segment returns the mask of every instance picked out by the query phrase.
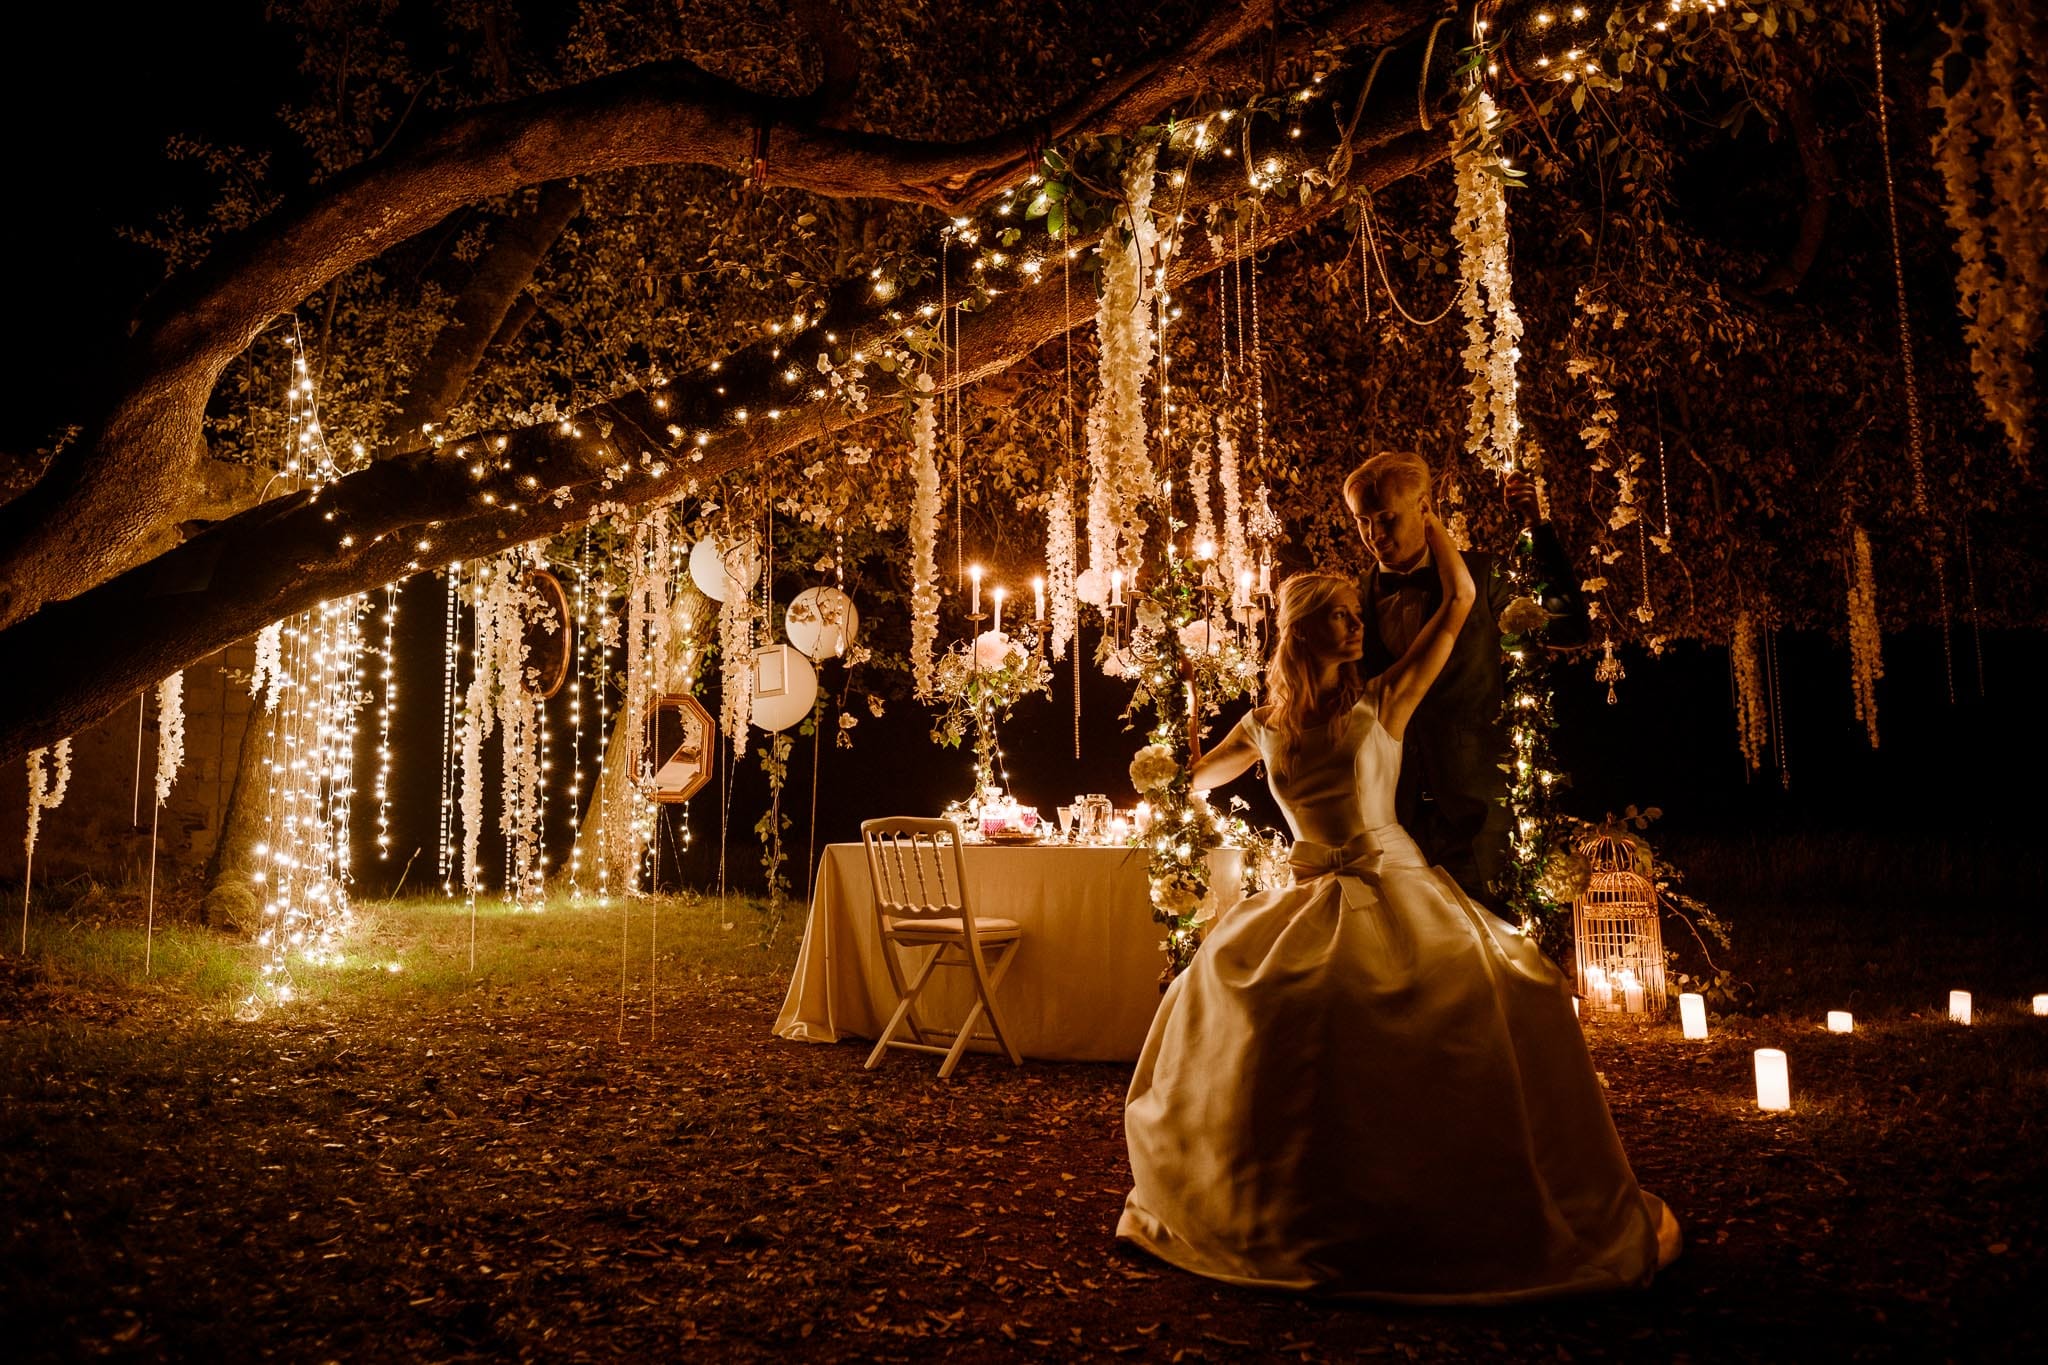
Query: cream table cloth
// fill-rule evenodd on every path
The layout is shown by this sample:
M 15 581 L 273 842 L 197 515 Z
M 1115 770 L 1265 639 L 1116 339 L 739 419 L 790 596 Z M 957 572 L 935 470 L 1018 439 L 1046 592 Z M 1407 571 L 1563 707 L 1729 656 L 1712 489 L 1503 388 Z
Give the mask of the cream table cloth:
M 968 845 L 964 850 L 966 874 L 977 917 L 1011 918 L 1022 926 L 1021 946 L 996 995 L 1013 1040 L 1025 1056 L 1044 1060 L 1127 1061 L 1137 1058 L 1158 1003 L 1164 927 L 1151 918 L 1146 852 L 1141 849 L 1051 845 Z M 877 934 L 870 881 L 862 844 L 830 844 L 821 858 L 808 922 L 788 994 L 773 1029 L 779 1038 L 833 1043 L 846 1035 L 874 1039 L 896 1004 Z M 918 1016 L 933 1026 L 958 1026 L 974 1000 L 965 971 L 941 969 L 920 999 Z M 1226 907 L 1239 898 L 1241 851 L 1225 848 L 1210 853 L 1213 902 Z M 906 977 L 914 974 L 922 953 L 905 952 Z

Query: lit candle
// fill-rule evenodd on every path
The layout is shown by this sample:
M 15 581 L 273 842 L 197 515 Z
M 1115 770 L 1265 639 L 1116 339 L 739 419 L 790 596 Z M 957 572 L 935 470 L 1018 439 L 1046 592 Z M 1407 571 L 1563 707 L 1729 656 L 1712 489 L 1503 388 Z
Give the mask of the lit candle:
M 1970 991 L 1951 991 L 1949 997 L 1948 1016 L 1952 1021 L 1965 1025 L 1971 1024 L 1972 1016 L 1972 1004 Z
M 1625 969 L 1621 974 L 1625 1008 L 1628 1013 L 1639 1014 L 1644 1012 L 1645 1005 L 1643 988 L 1632 970 Z
M 1001 635 L 1002 611 L 1006 594 L 1006 588 L 997 585 L 992 592 L 994 607 L 992 630 L 997 635 Z
M 1238 577 L 1238 604 L 1241 608 L 1249 605 L 1251 597 L 1252 575 L 1249 570 L 1243 570 Z
M 1683 1037 L 1692 1040 L 1704 1040 L 1709 1036 L 1706 1010 L 1703 997 L 1700 993 L 1687 992 L 1678 996 Z
M 980 605 L 981 569 L 979 565 L 969 565 L 969 574 L 972 587 L 972 599 L 971 612 L 976 615 L 980 615 Z
M 1755 1068 L 1758 1108 L 1767 1111 L 1781 1112 L 1790 1110 L 1789 1080 L 1787 1056 L 1781 1049 L 1763 1048 L 1755 1051 Z
M 1853 1034 L 1854 1028 L 1852 1012 L 1835 1010 L 1827 1013 L 1827 1028 L 1830 1033 Z
M 1215 548 L 1212 542 L 1208 540 L 1197 541 L 1194 552 L 1197 561 L 1207 561 L 1213 559 L 1215 554 Z
M 1041 622 L 1045 619 L 1044 577 L 1035 576 L 1032 581 L 1035 600 L 1035 620 Z
M 1122 590 L 1123 576 L 1121 570 L 1113 570 L 1111 576 L 1111 595 L 1110 606 L 1115 607 L 1122 607 Z
M 2048 994 L 2037 994 L 2032 997 L 2032 1011 L 2035 1016 L 2048 1016 Z
M 1269 561 L 1262 558 L 1258 569 L 1258 587 L 1261 595 L 1269 595 L 1271 590 L 1270 577 L 1271 566 Z

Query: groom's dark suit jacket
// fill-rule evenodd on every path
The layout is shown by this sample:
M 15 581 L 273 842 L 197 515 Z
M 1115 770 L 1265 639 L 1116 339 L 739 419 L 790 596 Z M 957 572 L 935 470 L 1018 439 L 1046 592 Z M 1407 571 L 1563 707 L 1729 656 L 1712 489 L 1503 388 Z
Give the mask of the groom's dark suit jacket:
M 1503 722 L 1504 672 L 1499 616 L 1515 594 L 1500 555 L 1466 551 L 1464 558 L 1479 593 L 1444 667 L 1407 724 L 1396 800 L 1398 817 L 1431 863 L 1444 867 L 1470 895 L 1501 914 L 1506 910 L 1496 886 L 1508 866 L 1510 821 L 1507 772 L 1509 749 Z M 1544 642 L 1553 647 L 1583 644 L 1590 627 L 1576 581 L 1552 528 L 1540 523 L 1531 533 L 1535 553 L 1530 576 L 1544 585 L 1543 605 L 1555 618 L 1545 629 Z M 1381 572 L 1375 567 L 1365 572 L 1360 589 L 1367 641 L 1362 663 L 1369 675 L 1382 671 L 1397 658 L 1380 635 Z M 1397 590 L 1421 594 L 1423 620 L 1435 612 L 1443 597 L 1433 563 L 1418 581 Z

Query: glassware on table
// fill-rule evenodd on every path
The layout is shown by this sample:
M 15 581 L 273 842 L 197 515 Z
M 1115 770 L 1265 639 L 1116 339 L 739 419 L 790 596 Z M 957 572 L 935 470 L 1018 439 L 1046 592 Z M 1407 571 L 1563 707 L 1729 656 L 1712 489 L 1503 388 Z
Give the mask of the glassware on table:
M 1071 839 L 1074 825 L 1075 809 L 1074 805 L 1058 805 L 1056 809 L 1060 833 L 1063 839 Z

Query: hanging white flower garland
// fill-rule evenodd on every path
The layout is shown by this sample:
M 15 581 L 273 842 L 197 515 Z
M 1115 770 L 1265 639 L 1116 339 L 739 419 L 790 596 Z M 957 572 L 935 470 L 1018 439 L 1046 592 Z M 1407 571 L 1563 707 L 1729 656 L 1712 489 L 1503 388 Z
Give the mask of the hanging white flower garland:
M 264 697 L 266 711 L 274 710 L 277 704 L 279 691 L 287 675 L 282 662 L 282 641 L 283 621 L 271 623 L 258 633 L 255 643 L 255 655 L 250 684 L 251 698 Z
M 1149 212 L 1158 148 L 1156 142 L 1135 151 L 1125 167 L 1124 186 L 1130 237 L 1119 249 L 1105 245 L 1103 252 L 1103 287 L 1098 306 L 1099 384 L 1097 403 L 1104 411 L 1099 465 L 1091 453 L 1091 471 L 1106 488 L 1105 519 L 1116 537 L 1112 567 L 1142 562 L 1146 525 L 1142 504 L 1157 493 L 1157 478 L 1149 450 L 1144 385 L 1154 359 L 1151 274 L 1160 239 Z M 1094 550 L 1095 526 L 1091 515 L 1091 557 Z
M 1490 95 L 1481 90 L 1460 109 L 1455 128 L 1460 147 L 1455 157 L 1458 203 L 1454 234 L 1460 248 L 1461 299 L 1466 318 L 1467 344 L 1463 353 L 1471 399 L 1465 448 L 1487 468 L 1500 473 L 1515 466 L 1521 426 L 1517 406 L 1517 365 L 1522 325 L 1511 298 L 1510 242 L 1502 177 L 1510 173 L 1495 140 L 1496 109 Z
M 929 375 L 919 376 L 920 393 L 912 402 L 913 459 L 912 463 L 911 576 L 911 629 L 910 658 L 916 695 L 929 700 L 933 691 L 939 596 L 936 559 L 940 494 L 938 473 L 935 405 L 930 393 L 934 386 Z
M 184 675 L 179 671 L 167 676 L 158 684 L 159 727 L 155 781 L 156 802 L 160 806 L 167 801 L 178 771 L 184 761 L 185 731 L 182 701 Z
M 53 749 L 37 748 L 28 755 L 28 803 L 24 853 L 31 859 L 38 839 L 41 814 L 60 805 L 65 795 L 71 775 L 71 741 L 68 737 L 60 741 Z M 51 756 L 52 772 L 45 773 L 45 755 Z
M 1076 591 L 1076 541 L 1072 481 L 1063 471 L 1055 480 L 1047 504 L 1047 592 L 1050 596 L 1050 651 L 1055 660 L 1063 659 L 1068 645 L 1075 637 L 1078 626 Z
M 1735 676 L 1738 743 L 1749 768 L 1755 770 L 1760 767 L 1769 739 L 1769 706 L 1759 659 L 1755 626 L 1749 614 L 1744 612 L 1737 615 L 1731 642 L 1731 665 Z
M 1852 549 L 1848 591 L 1848 609 L 1853 698 L 1856 718 L 1865 724 L 1870 745 L 1875 750 L 1879 744 L 1876 683 L 1884 674 L 1871 552 L 1866 534 L 1860 526 L 1852 526 Z

